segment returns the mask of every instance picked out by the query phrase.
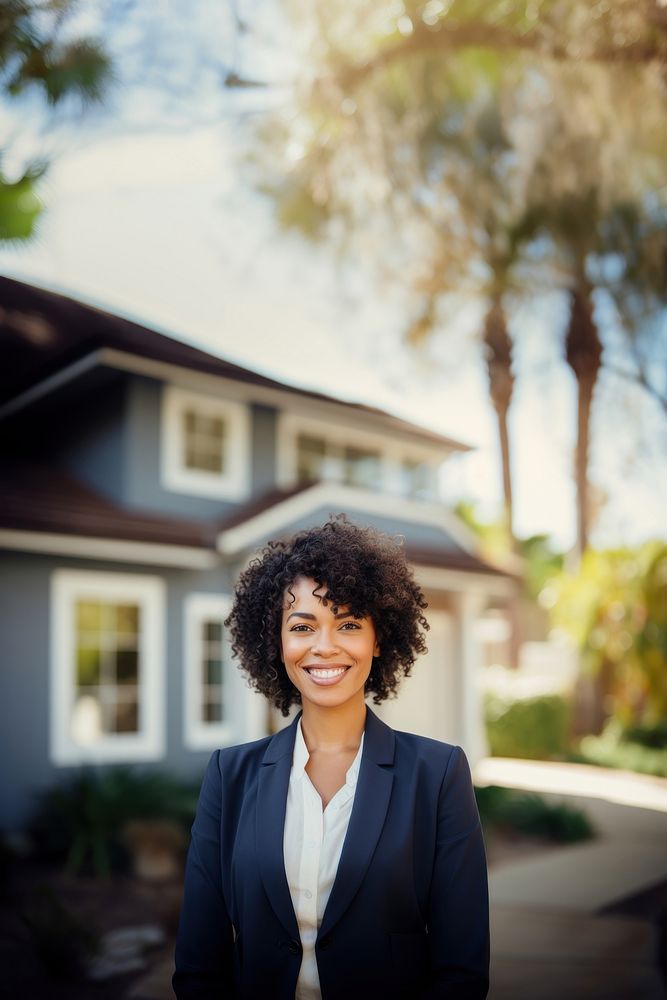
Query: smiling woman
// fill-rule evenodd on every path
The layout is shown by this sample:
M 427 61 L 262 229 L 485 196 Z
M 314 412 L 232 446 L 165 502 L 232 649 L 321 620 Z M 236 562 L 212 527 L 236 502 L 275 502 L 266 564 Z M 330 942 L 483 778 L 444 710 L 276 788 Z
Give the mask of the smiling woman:
M 424 649 L 425 601 L 396 540 L 351 524 L 341 515 L 288 541 L 271 542 L 240 577 L 228 624 L 234 650 L 253 685 L 286 715 L 294 703 L 302 706 L 294 722 L 271 738 L 214 752 L 204 779 L 188 857 L 184 899 L 177 942 L 174 987 L 178 1000 L 275 997 L 284 1000 L 437 998 L 483 1000 L 488 990 L 488 898 L 484 846 L 467 762 L 461 748 L 390 729 L 365 705 L 368 694 L 378 703 L 392 693 Z

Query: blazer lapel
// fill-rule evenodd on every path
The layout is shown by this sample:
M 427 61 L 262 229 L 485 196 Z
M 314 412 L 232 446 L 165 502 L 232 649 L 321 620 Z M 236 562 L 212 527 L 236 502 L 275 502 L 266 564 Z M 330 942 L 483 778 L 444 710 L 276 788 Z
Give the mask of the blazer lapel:
M 358 778 L 353 807 L 337 872 L 319 932 L 320 937 L 326 935 L 341 917 L 351 902 L 359 887 L 370 862 L 384 825 L 394 780 L 393 766 L 395 737 L 393 731 L 380 720 L 371 710 L 367 708 L 363 755 Z
M 298 716 L 293 723 L 275 735 L 268 746 L 260 767 L 258 788 L 256 818 L 257 822 L 256 837 L 260 874 L 269 900 L 278 918 L 292 938 L 299 938 L 298 926 L 292 903 L 284 865 L 283 840 L 286 805 Z

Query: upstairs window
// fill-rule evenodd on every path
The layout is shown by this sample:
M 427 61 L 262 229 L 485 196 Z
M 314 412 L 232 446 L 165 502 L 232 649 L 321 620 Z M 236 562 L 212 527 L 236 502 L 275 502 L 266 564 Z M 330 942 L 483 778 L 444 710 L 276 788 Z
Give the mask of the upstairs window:
M 343 446 L 326 438 L 307 434 L 298 434 L 297 439 L 297 477 L 299 482 L 310 482 L 323 480 L 343 482 L 347 484 L 372 489 L 381 488 L 382 466 L 380 451 L 349 446 Z
M 426 462 L 413 459 L 405 459 L 400 466 L 401 493 L 408 497 L 431 499 L 436 496 L 436 479 L 434 466 Z
M 222 499 L 239 500 L 244 498 L 249 490 L 249 421 L 247 409 L 244 404 L 193 393 L 167 386 L 163 395 L 162 441 L 161 445 L 163 486 L 173 491 Z

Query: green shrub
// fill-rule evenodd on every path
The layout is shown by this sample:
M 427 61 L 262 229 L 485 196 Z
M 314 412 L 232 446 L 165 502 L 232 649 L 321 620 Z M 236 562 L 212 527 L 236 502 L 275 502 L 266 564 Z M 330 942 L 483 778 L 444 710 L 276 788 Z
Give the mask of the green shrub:
M 498 786 L 475 787 L 475 794 L 482 823 L 486 833 L 497 829 L 510 830 L 547 839 L 555 842 L 570 843 L 590 838 L 593 834 L 593 827 L 584 812 L 561 803 L 551 804 L 537 794 L 521 793 Z
M 129 768 L 117 767 L 97 771 L 83 769 L 67 782 L 60 784 L 41 795 L 29 828 L 39 853 L 53 861 L 63 861 L 70 872 L 92 871 L 101 877 L 126 868 L 129 860 L 127 848 L 123 841 L 123 831 L 128 821 L 142 819 L 169 819 L 187 827 L 191 824 L 196 806 L 197 787 L 184 784 L 162 774 L 137 772 Z
M 599 736 L 590 735 L 582 738 L 577 749 L 569 757 L 576 762 L 629 770 L 656 776 L 667 777 L 667 724 L 662 724 L 652 727 L 636 727 L 624 730 L 616 720 L 611 720 Z
M 551 694 L 513 700 L 504 699 L 495 694 L 487 694 L 485 701 L 486 730 L 492 756 L 538 759 L 546 759 L 566 756 L 570 711 L 568 702 L 563 695 Z

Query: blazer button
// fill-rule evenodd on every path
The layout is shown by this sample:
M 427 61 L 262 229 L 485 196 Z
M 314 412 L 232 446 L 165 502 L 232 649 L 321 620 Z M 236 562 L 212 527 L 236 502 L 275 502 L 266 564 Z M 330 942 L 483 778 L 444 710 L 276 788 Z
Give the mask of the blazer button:
M 326 949 L 330 946 L 331 942 L 331 936 L 326 936 L 318 942 L 319 949 Z
M 290 954 L 296 955 L 300 953 L 301 949 L 300 943 L 295 940 L 291 940 L 288 944 L 288 950 Z

